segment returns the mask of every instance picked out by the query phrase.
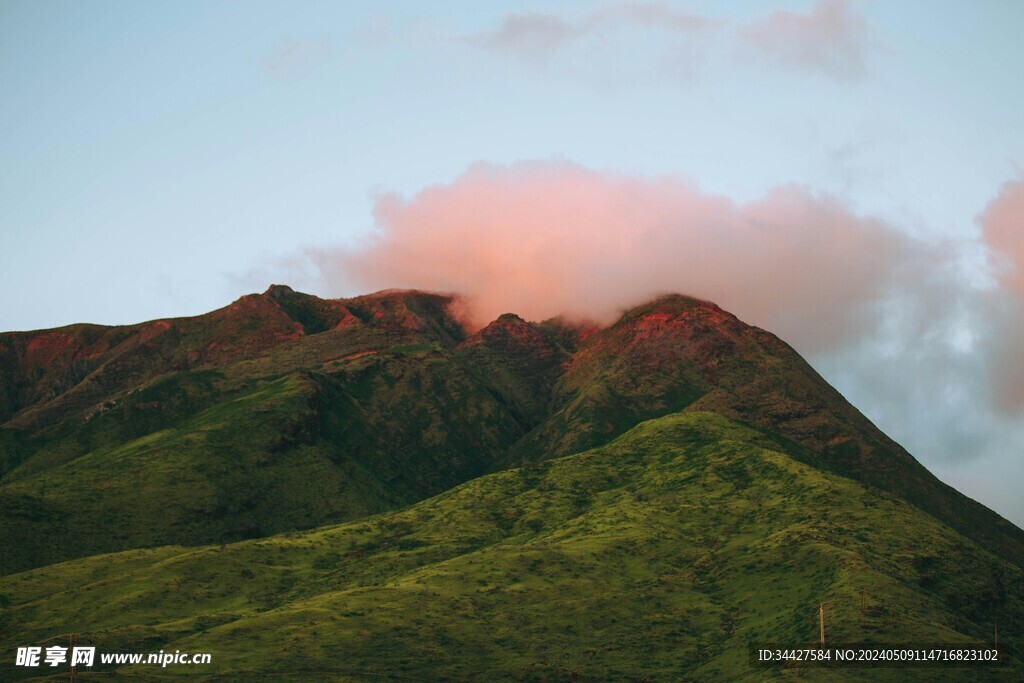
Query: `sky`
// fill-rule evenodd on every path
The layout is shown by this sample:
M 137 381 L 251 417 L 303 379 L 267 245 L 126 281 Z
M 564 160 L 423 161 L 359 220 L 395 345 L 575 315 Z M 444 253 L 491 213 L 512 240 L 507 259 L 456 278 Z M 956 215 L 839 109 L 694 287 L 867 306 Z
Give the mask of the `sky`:
M 388 287 L 439 289 L 467 295 L 477 325 L 509 310 L 537 320 L 559 312 L 603 320 L 660 292 L 680 291 L 710 299 L 789 342 L 856 406 L 942 479 L 1024 526 L 1024 221 L 1024 48 L 1019 38 L 1024 5 L 1014 0 L 972 2 L 838 0 L 759 2 L 95 2 L 0 1 L 0 288 L 0 330 L 35 329 L 85 321 L 112 324 L 203 313 L 275 282 L 323 296 L 345 296 Z

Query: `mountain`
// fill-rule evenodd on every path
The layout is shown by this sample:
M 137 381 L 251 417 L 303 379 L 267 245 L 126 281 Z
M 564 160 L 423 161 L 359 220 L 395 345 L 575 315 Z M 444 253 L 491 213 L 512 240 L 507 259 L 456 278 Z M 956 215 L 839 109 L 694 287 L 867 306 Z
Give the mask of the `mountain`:
M 775 434 L 797 445 L 797 456 L 812 465 L 849 477 L 907 500 L 982 545 L 1024 567 L 1024 532 L 1004 519 L 941 482 L 851 405 L 787 344 L 766 331 L 748 325 L 712 303 L 673 294 L 628 311 L 615 325 L 587 337 L 554 388 L 552 414 L 510 451 L 503 464 L 519 464 L 576 452 L 604 442 L 643 420 L 680 411 L 712 411 Z
M 225 542 L 360 517 L 423 499 L 483 473 L 523 432 L 523 427 L 458 350 L 466 334 L 447 310 L 451 298 L 415 292 L 388 292 L 342 301 L 325 301 L 277 286 L 207 315 L 120 328 L 72 327 L 46 332 L 0 334 L 0 365 L 9 398 L 7 420 L 1 428 L 0 512 L 6 522 L 0 528 L 0 570 L 11 571 L 90 554 L 173 543 Z
M 555 319 L 533 324 L 511 313 L 472 333 L 463 330 L 449 296 L 404 290 L 329 301 L 276 286 L 206 315 L 119 327 L 77 325 L 48 331 L 0 333 L 0 640 L 5 647 L 48 641 L 70 631 L 111 651 L 187 650 L 217 652 L 208 680 L 251 680 L 266 671 L 307 680 L 364 680 L 377 675 L 427 680 L 681 680 L 764 680 L 746 664 L 746 641 L 807 642 L 815 639 L 817 604 L 827 602 L 836 642 L 976 642 L 1024 627 L 1024 531 L 942 483 L 866 419 L 784 342 L 705 301 L 673 294 L 632 309 L 604 330 Z

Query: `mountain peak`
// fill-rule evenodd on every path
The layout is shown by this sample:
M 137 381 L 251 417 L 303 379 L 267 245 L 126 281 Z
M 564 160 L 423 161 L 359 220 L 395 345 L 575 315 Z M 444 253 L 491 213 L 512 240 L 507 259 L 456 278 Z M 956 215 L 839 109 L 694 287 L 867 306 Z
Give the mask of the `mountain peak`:
M 348 308 L 358 318 L 365 323 L 373 323 L 386 328 L 396 328 L 433 334 L 446 344 L 458 343 L 465 338 L 465 331 L 451 308 L 458 298 L 454 295 L 410 289 L 389 289 L 351 298 L 334 300 Z
M 681 315 L 688 315 L 698 311 L 735 319 L 732 315 L 713 302 L 690 296 L 676 293 L 671 293 L 659 296 L 652 300 L 628 309 L 622 316 L 617 324 L 631 321 L 649 316 L 656 316 L 666 319 L 674 318 Z
M 538 334 L 536 326 L 514 313 L 504 313 L 483 328 L 480 333 L 486 335 L 502 332 L 520 335 L 534 335 Z
M 296 291 L 287 285 L 275 284 L 271 284 L 268 288 L 262 295 L 264 298 L 275 299 L 292 296 L 296 294 Z
M 467 344 L 483 343 L 514 344 L 518 346 L 531 347 L 535 350 L 550 345 L 551 342 L 546 334 L 542 334 L 541 328 L 534 323 L 530 323 L 515 313 L 505 313 L 472 335 L 466 340 Z

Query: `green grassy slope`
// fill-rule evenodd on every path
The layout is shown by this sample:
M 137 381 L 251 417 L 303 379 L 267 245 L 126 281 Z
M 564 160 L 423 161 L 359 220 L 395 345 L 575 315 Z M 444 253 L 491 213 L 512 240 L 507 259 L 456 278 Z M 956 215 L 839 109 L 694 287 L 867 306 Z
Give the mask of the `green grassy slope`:
M 538 325 L 507 314 L 468 338 L 449 310 L 450 296 L 398 290 L 344 300 L 324 300 L 276 286 L 204 316 L 114 328 L 79 326 L 39 332 L 0 334 L 0 420 L 0 541 L 0 574 L 93 553 L 172 543 L 225 542 L 356 518 L 420 500 L 483 473 L 582 451 L 603 444 L 642 421 L 684 410 L 711 410 L 774 433 L 805 462 L 881 488 L 912 503 L 997 554 L 1024 567 L 1024 532 L 942 483 L 868 421 L 783 342 L 707 302 L 671 295 L 627 311 L 615 325 L 580 339 L 579 331 L 556 321 Z
M 297 343 L 270 356 L 215 371 L 175 373 L 142 388 L 84 425 L 36 437 L 36 450 L 0 482 L 0 570 L 7 572 L 94 553 L 174 543 L 225 542 L 360 517 L 420 500 L 478 475 L 524 432 L 522 427 L 452 352 L 429 342 L 353 352 L 334 360 L 316 356 Z M 315 371 L 296 368 L 315 363 Z M 301 362 L 288 356 L 301 353 Z
M 683 410 L 714 411 L 778 435 L 797 446 L 803 459 L 817 467 L 842 474 L 903 498 L 992 551 L 1024 567 L 1024 532 L 997 514 L 942 483 L 852 406 L 788 345 L 770 333 L 748 325 L 712 303 L 671 294 L 626 312 L 617 323 L 586 338 L 553 389 L 550 415 L 513 447 L 497 467 L 522 464 L 573 453 L 605 442 L 642 420 Z
M 356 518 L 421 500 L 481 474 L 541 420 L 551 388 L 569 354 L 558 340 L 566 336 L 508 315 L 469 338 L 447 310 L 451 297 L 398 290 L 331 302 L 276 286 L 205 316 L 118 328 L 93 327 L 0 335 L 0 385 L 21 387 L 12 394 L 21 406 L 0 429 L 0 574 L 94 553 L 177 543 L 225 542 Z M 64 385 L 56 381 L 78 366 L 82 375 Z
M 497 358 L 486 341 L 470 344 L 473 353 L 460 349 L 464 334 L 445 309 L 448 297 L 397 291 L 347 300 L 343 306 L 277 287 L 201 319 L 176 320 L 170 329 L 223 328 L 229 319 L 238 335 L 265 322 L 268 310 L 297 317 L 310 332 L 194 369 L 173 369 L 181 344 L 156 345 L 146 354 L 137 343 L 110 353 L 106 363 L 72 387 L 26 406 L 0 430 L 0 574 L 98 552 L 176 543 L 225 542 L 360 517 L 420 500 L 480 474 L 529 428 L 486 379 Z M 68 397 L 74 393 L 104 396 L 101 403 L 83 406 Z M 141 368 L 112 382 L 111 363 Z M 224 339 L 215 335 L 199 345 L 223 350 Z M 21 354 L 23 370 L 40 358 Z M 486 357 L 491 365 L 474 364 L 471 357 Z M 38 415 L 63 415 L 52 424 Z M 63 361 L 73 362 L 76 352 L 68 351 Z M 103 387 L 98 395 L 87 384 Z M 54 370 L 62 361 L 50 357 Z
M 797 673 L 750 671 L 746 662 L 747 641 L 808 642 L 816 636 L 815 606 L 827 602 L 832 642 L 985 641 L 997 616 L 1002 632 L 1019 633 L 1024 624 L 1024 571 L 888 493 L 802 463 L 779 440 L 716 414 L 693 412 L 643 422 L 613 442 L 584 453 L 485 476 L 412 506 L 346 524 L 224 545 L 136 550 L 53 565 L 1 578 L 0 593 L 10 606 L 0 614 L 3 652 L 23 643 L 45 643 L 71 631 L 109 651 L 184 650 L 214 653 L 207 680 L 374 680 L 373 673 L 415 680 L 763 680 Z M 972 673 L 877 671 L 803 671 L 803 680 L 977 680 Z M 196 670 L 179 667 L 160 674 L 194 674 Z M 1010 681 L 1020 668 L 990 678 Z M 23 675 L 7 667 L 0 676 Z M 139 666 L 139 677 L 155 671 Z

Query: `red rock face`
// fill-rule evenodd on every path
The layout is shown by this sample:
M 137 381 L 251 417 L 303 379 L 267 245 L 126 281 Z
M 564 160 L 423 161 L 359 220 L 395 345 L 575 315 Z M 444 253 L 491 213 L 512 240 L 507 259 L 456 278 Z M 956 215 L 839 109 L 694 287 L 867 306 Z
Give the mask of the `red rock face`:
M 172 329 L 171 322 L 164 320 L 157 320 L 143 327 L 138 333 L 137 338 L 140 343 L 148 343 L 155 340 L 168 331 Z
M 401 325 L 404 328 L 414 330 L 420 330 L 421 326 L 419 322 L 411 313 L 407 313 L 403 319 Z
M 642 316 L 636 326 L 641 329 L 654 327 L 658 327 L 658 324 L 669 320 L 673 318 L 673 315 L 669 313 L 649 313 Z
M 74 342 L 71 336 L 57 332 L 43 332 L 30 339 L 25 347 L 24 362 L 28 367 L 44 368 L 50 365 L 58 355 Z
M 34 332 L 0 333 L 0 425 L 10 421 L 15 414 L 34 407 L 32 414 L 15 418 L 11 425 L 21 428 L 38 423 L 50 423 L 67 418 L 71 406 L 86 413 L 114 397 L 166 372 L 228 364 L 260 355 L 281 344 L 295 343 L 309 335 L 331 330 L 358 329 L 367 324 L 401 333 L 435 333 L 453 343 L 465 336 L 458 322 L 446 311 L 453 297 L 422 292 L 383 292 L 347 300 L 325 300 L 276 285 L 261 294 L 245 295 L 228 306 L 204 315 L 116 327 L 84 325 Z M 85 382 L 92 375 L 97 381 Z
M 586 368 L 589 362 L 607 363 L 596 359 L 609 354 L 639 372 L 672 372 L 679 363 L 684 363 L 707 380 L 715 384 L 719 377 L 718 368 L 723 358 L 735 352 L 744 334 L 744 326 L 732 315 L 707 302 L 688 299 L 682 303 L 675 301 L 661 305 L 656 304 L 638 315 L 627 317 L 608 330 L 591 332 L 581 343 L 581 349 L 577 356 L 580 365 Z
M 340 321 L 335 324 L 332 329 L 341 329 L 343 328 L 363 324 L 347 307 L 340 307 L 343 311 L 343 316 Z

